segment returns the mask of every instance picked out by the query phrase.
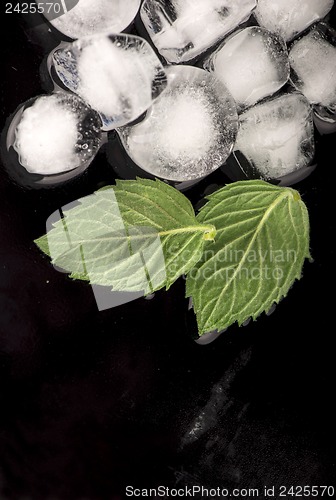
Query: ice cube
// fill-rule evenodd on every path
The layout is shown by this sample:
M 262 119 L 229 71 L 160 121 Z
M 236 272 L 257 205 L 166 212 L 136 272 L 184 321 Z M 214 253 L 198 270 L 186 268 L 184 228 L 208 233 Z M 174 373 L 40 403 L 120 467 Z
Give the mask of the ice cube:
M 45 8 L 45 16 L 53 26 L 68 37 L 74 39 L 106 31 L 118 33 L 122 31 L 132 22 L 136 15 L 140 6 L 141 0 L 81 0 L 70 10 L 66 11 L 66 13 L 54 19 L 54 9 L 49 10 L 50 16 Z
M 101 122 L 98 114 L 91 109 L 78 97 L 72 94 L 60 93 L 49 95 L 40 96 L 34 100 L 32 104 L 24 109 L 15 130 L 15 138 L 13 146 L 18 155 L 20 164 L 29 172 L 45 175 L 57 174 L 72 170 L 93 159 L 101 144 Z
M 100 113 L 105 131 L 127 124 L 134 120 L 150 107 L 153 101 L 166 88 L 166 77 L 163 67 L 149 44 L 140 37 L 121 34 L 113 35 L 96 35 L 92 37 L 87 37 L 69 44 L 62 44 L 62 48 L 55 49 L 52 58 L 55 70 L 64 85 L 80 96 L 94 109 Z
M 168 87 L 148 111 L 144 120 L 136 125 L 117 129 L 123 144 L 131 159 L 141 168 L 152 175 L 173 181 L 186 181 L 203 177 L 212 172 L 225 162 L 231 151 L 237 134 L 238 120 L 235 102 L 224 85 L 211 74 L 201 69 L 189 66 L 172 66 L 167 69 L 168 81 Z
M 305 95 L 308 100 L 312 103 L 326 108 L 331 112 L 336 113 L 336 32 L 322 23 L 313 28 L 304 36 L 293 43 L 289 55 L 291 67 L 291 80 L 294 86 Z
M 285 41 L 290 41 L 316 21 L 324 18 L 333 7 L 334 0 L 258 0 L 258 5 L 254 12 L 254 15 L 259 25 L 269 30 L 282 36 Z
M 145 0 L 140 10 L 142 20 L 153 42 L 162 56 L 169 62 L 174 63 L 186 62 L 192 60 L 217 42 L 243 22 L 248 19 L 256 5 L 256 0 L 149 0 Z
M 258 101 L 280 89 L 287 82 L 289 75 L 289 65 L 287 49 L 285 44 L 281 38 L 260 27 L 254 26 L 239 31 L 231 35 L 205 62 L 204 67 L 214 73 L 227 87 L 236 101 L 239 110 L 253 105 Z
M 250 165 L 252 176 L 267 179 L 279 178 L 289 174 L 310 164 L 314 156 L 314 136 L 311 106 L 304 96 L 298 92 L 294 92 L 274 97 L 249 109 L 240 115 L 240 127 L 233 155 L 242 154 Z

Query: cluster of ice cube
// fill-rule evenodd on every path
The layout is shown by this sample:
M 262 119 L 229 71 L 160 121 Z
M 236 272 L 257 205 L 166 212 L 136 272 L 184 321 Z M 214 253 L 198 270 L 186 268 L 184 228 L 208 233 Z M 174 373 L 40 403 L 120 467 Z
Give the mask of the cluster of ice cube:
M 54 72 L 70 97 L 77 96 L 101 121 L 101 130 L 116 130 L 129 157 L 145 172 L 171 181 L 181 182 L 201 178 L 223 165 L 228 158 L 244 158 L 245 174 L 270 179 L 282 177 L 309 166 L 314 157 L 314 129 L 312 123 L 313 109 L 322 117 L 336 115 L 336 34 L 323 23 L 313 24 L 326 16 L 333 6 L 333 0 L 202 0 L 145 0 L 140 7 L 140 0 L 79 0 L 71 10 L 50 22 L 66 35 L 79 40 L 61 43 L 50 56 Z M 55 102 L 55 109 L 49 112 L 49 126 L 43 99 L 26 110 L 17 129 L 16 147 L 23 165 L 30 171 L 54 172 L 71 168 L 76 163 L 73 149 L 79 117 L 63 111 L 66 133 L 62 133 L 57 98 L 49 96 L 49 103 Z M 56 138 L 50 149 L 34 150 L 35 139 L 29 144 L 27 132 L 47 138 L 47 128 Z M 140 8 L 140 18 L 137 28 L 146 38 L 119 32 L 132 21 Z M 244 169 L 238 160 L 237 169 Z M 51 157 L 56 158 L 52 166 Z
M 317 44 L 310 48 L 304 39 L 299 49 L 309 57 L 301 57 L 305 68 L 300 68 L 302 74 L 307 71 L 300 82 L 293 79 L 294 63 L 293 50 L 288 43 L 315 22 L 325 17 L 333 6 L 333 0 L 271 0 L 245 1 L 215 0 L 207 2 L 200 0 L 145 0 L 140 10 L 142 20 L 155 47 L 168 63 L 176 63 L 203 60 L 203 67 L 211 73 L 225 85 L 235 100 L 239 114 L 240 128 L 234 148 L 233 158 L 243 155 L 249 166 L 245 174 L 269 179 L 282 177 L 299 170 L 304 170 L 312 162 L 314 154 L 314 133 L 311 104 L 316 103 L 333 109 L 330 95 L 334 95 L 335 85 L 333 54 L 335 43 L 329 45 L 329 50 L 324 46 L 324 55 L 318 53 Z M 137 154 L 141 148 L 145 151 L 150 142 L 144 140 L 153 125 L 150 117 L 143 122 L 144 129 L 137 125 L 135 130 L 128 127 L 126 149 L 131 157 L 140 165 L 146 164 L 144 156 L 139 160 Z M 309 64 L 313 67 L 317 56 L 321 62 L 327 58 L 323 71 L 317 70 L 313 76 L 309 76 Z M 174 149 L 180 161 L 183 156 L 179 152 L 179 128 L 175 127 L 176 133 Z M 288 94 L 290 70 L 292 74 L 291 83 L 304 94 Z M 313 101 L 309 94 L 309 90 L 327 98 Z M 152 163 L 152 155 L 147 155 L 147 165 Z M 250 21 L 245 26 L 239 27 L 248 17 Z M 221 40 L 221 44 L 213 49 L 214 44 Z M 167 126 L 167 138 L 172 135 Z M 198 130 L 203 130 L 204 119 Z M 241 163 L 237 162 L 237 168 L 242 169 Z M 146 128 L 146 134 L 140 134 Z M 166 146 L 171 142 L 167 139 Z

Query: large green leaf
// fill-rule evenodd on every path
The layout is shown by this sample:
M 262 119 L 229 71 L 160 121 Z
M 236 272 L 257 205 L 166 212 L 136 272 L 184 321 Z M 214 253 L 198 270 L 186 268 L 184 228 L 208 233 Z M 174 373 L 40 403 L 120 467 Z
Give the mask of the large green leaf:
M 187 280 L 187 296 L 192 297 L 200 335 L 209 331 L 224 329 L 235 322 L 241 324 L 250 317 L 256 318 L 285 296 L 295 280 L 300 278 L 304 261 L 309 255 L 309 222 L 307 210 L 297 191 L 272 185 L 262 181 L 244 181 L 231 184 L 209 196 L 208 201 L 196 218 L 200 224 L 214 224 L 217 230 L 216 241 L 206 243 L 203 257 L 189 274 Z
M 140 179 L 133 181 L 117 181 L 116 186 L 106 188 L 80 200 L 78 205 L 64 211 L 64 217 L 56 223 L 47 234 L 36 241 L 41 250 L 51 257 L 53 264 L 65 270 L 74 278 L 88 280 L 92 284 L 109 286 L 118 291 L 143 291 L 147 293 L 164 287 L 169 288 L 178 277 L 188 272 L 201 257 L 205 241 L 213 238 L 215 234 L 215 227 L 198 223 L 192 206 L 188 199 L 177 190 L 160 181 Z

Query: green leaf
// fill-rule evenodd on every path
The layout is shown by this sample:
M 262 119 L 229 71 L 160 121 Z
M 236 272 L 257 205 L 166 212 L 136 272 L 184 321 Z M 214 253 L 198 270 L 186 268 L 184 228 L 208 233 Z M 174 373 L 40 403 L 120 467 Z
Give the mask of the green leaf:
M 174 188 L 160 181 L 138 179 L 134 181 L 117 181 L 116 186 L 105 188 L 87 197 L 80 199 L 78 205 L 64 211 L 63 218 L 54 224 L 50 231 L 44 236 L 38 239 L 36 243 L 42 251 L 51 257 L 53 264 L 68 272 L 72 278 L 86 280 L 93 284 L 109 286 L 118 291 L 142 291 L 146 294 L 164 287 L 169 288 L 178 277 L 188 272 L 201 257 L 205 241 L 214 238 L 215 230 L 213 226 L 201 224 L 197 221 L 192 205 L 187 198 Z
M 203 257 L 187 277 L 187 296 L 192 297 L 200 335 L 213 330 L 223 330 L 235 322 L 240 325 L 251 316 L 255 320 L 261 313 L 269 310 L 271 306 L 285 296 L 295 280 L 300 279 L 304 260 L 309 257 L 309 220 L 307 210 L 297 191 L 272 185 L 262 181 L 244 181 L 231 184 L 209 196 L 208 201 L 196 218 L 200 224 L 214 224 L 217 230 L 216 241 L 206 243 Z

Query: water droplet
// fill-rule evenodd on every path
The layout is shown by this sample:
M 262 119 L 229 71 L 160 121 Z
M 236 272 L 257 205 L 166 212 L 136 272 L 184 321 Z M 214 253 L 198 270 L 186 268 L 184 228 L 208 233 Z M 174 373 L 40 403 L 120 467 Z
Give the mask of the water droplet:
M 146 301 L 147 300 L 151 300 L 155 297 L 155 293 L 151 293 L 153 294 L 150 294 L 144 297 Z
M 267 316 L 269 316 L 274 312 L 276 308 L 276 304 L 274 303 L 271 307 L 266 313 Z
M 251 322 L 252 318 L 250 316 L 248 319 L 243 322 L 241 326 L 245 327 L 246 326 Z

